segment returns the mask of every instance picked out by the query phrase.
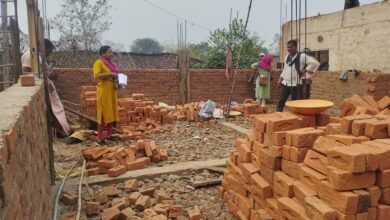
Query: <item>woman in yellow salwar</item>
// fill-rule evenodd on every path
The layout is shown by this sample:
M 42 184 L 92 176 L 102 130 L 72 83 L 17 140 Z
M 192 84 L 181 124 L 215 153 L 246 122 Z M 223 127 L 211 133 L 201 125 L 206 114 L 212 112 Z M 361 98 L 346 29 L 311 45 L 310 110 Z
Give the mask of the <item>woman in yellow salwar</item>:
M 113 123 L 119 120 L 118 106 L 117 101 L 116 80 L 118 76 L 119 68 L 111 61 L 112 55 L 112 50 L 110 46 L 102 46 L 99 50 L 100 58 L 94 63 L 93 68 L 93 75 L 98 84 L 97 87 L 97 117 L 98 127 L 97 131 L 98 133 L 96 142 L 101 146 L 106 145 L 105 139 L 111 139 Z M 103 133 L 106 128 L 107 136 L 105 137 Z

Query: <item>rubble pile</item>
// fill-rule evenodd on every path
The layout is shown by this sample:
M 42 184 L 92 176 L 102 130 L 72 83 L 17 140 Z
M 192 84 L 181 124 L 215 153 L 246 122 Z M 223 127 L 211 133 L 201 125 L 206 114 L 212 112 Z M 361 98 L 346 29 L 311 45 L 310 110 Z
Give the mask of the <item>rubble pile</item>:
M 119 176 L 128 171 L 133 170 L 142 169 L 152 162 L 164 161 L 168 159 L 168 154 L 167 149 L 162 148 L 158 148 L 155 141 L 148 142 L 143 140 L 138 140 L 136 145 L 131 145 L 127 148 L 121 147 L 97 147 L 84 149 L 82 153 L 84 157 L 87 161 L 87 168 L 86 172 L 87 176 L 97 175 L 102 174 L 107 174 L 111 177 L 115 177 Z
M 244 220 L 277 219 L 311 219 L 322 220 L 338 219 L 342 220 L 353 219 L 374 219 L 381 220 L 390 219 L 390 142 L 390 121 L 388 117 L 365 114 L 353 115 L 337 118 L 324 114 L 312 116 L 306 116 L 289 113 L 273 113 L 254 116 L 252 132 L 245 138 L 238 138 L 235 143 L 235 147 L 228 161 L 221 189 L 221 196 L 228 206 L 230 212 L 238 219 Z M 383 104 L 379 109 L 390 106 Z

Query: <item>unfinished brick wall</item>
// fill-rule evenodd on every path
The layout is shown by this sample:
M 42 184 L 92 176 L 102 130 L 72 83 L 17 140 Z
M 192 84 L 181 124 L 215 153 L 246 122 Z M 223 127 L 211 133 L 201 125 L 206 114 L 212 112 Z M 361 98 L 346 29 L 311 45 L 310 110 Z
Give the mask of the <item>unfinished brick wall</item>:
M 336 107 L 345 99 L 354 95 L 372 95 L 377 101 L 384 96 L 390 94 L 390 74 L 366 73 L 361 73 L 357 76 L 354 75 L 354 73 L 349 73 L 347 81 L 339 80 L 340 72 L 319 72 L 316 76 L 313 81 L 312 88 L 312 98 L 317 99 L 323 99 L 330 100 L 334 102 Z M 338 114 L 338 108 L 333 108 L 331 113 Z
M 179 70 L 129 70 L 124 72 L 128 75 L 129 82 L 125 90 L 119 90 L 119 96 L 128 97 L 131 93 L 143 93 L 152 100 L 164 102 L 171 104 L 180 104 L 179 85 Z M 190 70 L 190 77 L 191 81 L 190 85 L 191 97 L 191 101 L 207 100 L 210 99 L 220 102 L 227 99 L 227 95 L 230 90 L 228 80 L 225 79 L 225 70 Z M 80 94 L 81 90 L 81 86 L 90 85 L 96 85 L 90 69 L 55 69 L 54 73 L 57 77 L 54 82 L 61 99 L 75 103 L 79 103 Z M 232 101 L 242 102 L 246 98 L 252 98 L 254 95 L 254 85 L 247 82 L 252 70 L 239 70 L 237 76 L 235 86 L 235 90 Z M 276 82 L 279 76 L 278 71 L 273 74 L 274 79 L 272 83 L 272 99 L 277 100 L 278 94 L 276 87 Z
M 132 93 L 144 93 L 145 95 L 153 100 L 169 103 L 171 104 L 180 102 L 179 87 L 179 74 L 178 70 L 133 70 L 129 71 L 124 71 L 128 77 L 128 86 L 124 89 L 119 90 L 119 97 L 127 97 Z M 81 86 L 96 85 L 95 81 L 93 78 L 91 69 L 57 69 L 53 71 L 57 77 L 54 82 L 61 99 L 75 103 L 79 103 L 80 101 Z
M 337 107 L 343 99 L 350 97 L 355 94 L 362 95 L 366 94 L 373 95 L 376 100 L 390 93 L 390 74 L 366 73 L 362 73 L 355 77 L 353 73 L 349 73 L 348 81 L 344 82 L 339 80 L 340 72 L 319 72 L 313 81 L 312 90 L 312 98 L 332 100 Z M 119 91 L 119 96 L 128 96 L 132 93 L 143 93 L 153 100 L 174 104 L 180 103 L 179 86 L 179 70 L 129 70 L 124 72 L 128 75 L 129 80 L 127 88 Z M 227 95 L 230 90 L 228 80 L 225 79 L 225 70 L 190 70 L 190 87 L 191 101 L 207 100 L 210 99 L 219 102 L 227 99 Z M 80 87 L 84 85 L 96 85 L 90 69 L 57 69 L 53 72 L 58 76 L 55 82 L 58 92 L 62 100 L 70 101 L 75 103 L 79 103 Z M 247 82 L 252 70 L 240 70 L 237 75 L 233 97 L 233 101 L 241 102 L 246 98 L 253 98 L 254 94 L 254 85 Z M 276 85 L 281 71 L 273 71 L 273 80 L 271 83 L 271 101 L 277 102 L 279 95 L 279 90 Z
M 1 111 L 0 116 L 0 219 L 49 219 L 50 205 L 50 192 L 51 188 L 50 181 L 49 156 L 47 126 L 46 122 L 44 92 L 43 87 L 39 81 L 37 86 L 29 87 L 22 87 L 18 83 L 0 94 L 0 107 Z

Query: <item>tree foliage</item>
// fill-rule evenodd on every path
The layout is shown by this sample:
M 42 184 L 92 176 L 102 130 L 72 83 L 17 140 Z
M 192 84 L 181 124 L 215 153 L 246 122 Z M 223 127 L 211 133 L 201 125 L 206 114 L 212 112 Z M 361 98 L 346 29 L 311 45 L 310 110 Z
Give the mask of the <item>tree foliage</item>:
M 257 60 L 259 52 L 267 52 L 266 48 L 263 47 L 263 42 L 257 34 L 245 30 L 244 24 L 242 19 L 234 19 L 231 24 L 230 29 L 224 28 L 216 30 L 210 33 L 209 41 L 189 46 L 193 53 L 201 55 L 200 59 L 204 61 L 202 64 L 198 64 L 192 68 L 225 68 L 226 64 L 226 60 L 225 49 L 228 44 L 229 46 L 232 58 L 232 66 L 234 69 L 237 62 L 240 45 L 242 48 L 239 65 L 239 68 L 249 68 L 251 64 Z
M 50 21 L 52 28 L 58 31 L 60 35 L 56 46 L 61 50 L 77 49 L 90 51 L 96 49 L 100 46 L 103 33 L 109 30 L 111 23 L 111 18 L 109 15 L 112 7 L 107 0 L 63 0 L 60 12 Z
M 163 51 L 163 47 L 157 40 L 150 38 L 145 38 L 141 39 L 138 39 L 134 41 L 130 48 L 131 52 L 147 54 L 153 54 L 160 53 Z

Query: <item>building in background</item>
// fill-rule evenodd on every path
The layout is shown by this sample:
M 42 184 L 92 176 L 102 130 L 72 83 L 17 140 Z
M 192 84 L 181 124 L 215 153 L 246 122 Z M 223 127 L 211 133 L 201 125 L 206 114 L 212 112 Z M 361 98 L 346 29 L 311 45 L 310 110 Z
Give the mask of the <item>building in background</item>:
M 301 27 L 301 33 L 297 35 L 296 21 L 290 21 L 285 23 L 282 28 L 282 36 L 280 48 L 280 57 L 285 57 L 287 53 L 287 41 L 291 39 L 300 39 L 300 49 L 308 48 L 312 51 L 311 54 L 319 60 L 321 64 L 320 70 L 336 71 L 357 69 L 358 70 L 368 71 L 379 70 L 386 73 L 390 73 L 390 42 L 389 38 L 390 34 L 390 1 L 379 2 L 324 15 L 307 18 L 306 46 L 305 43 L 305 23 L 304 19 L 300 19 Z

